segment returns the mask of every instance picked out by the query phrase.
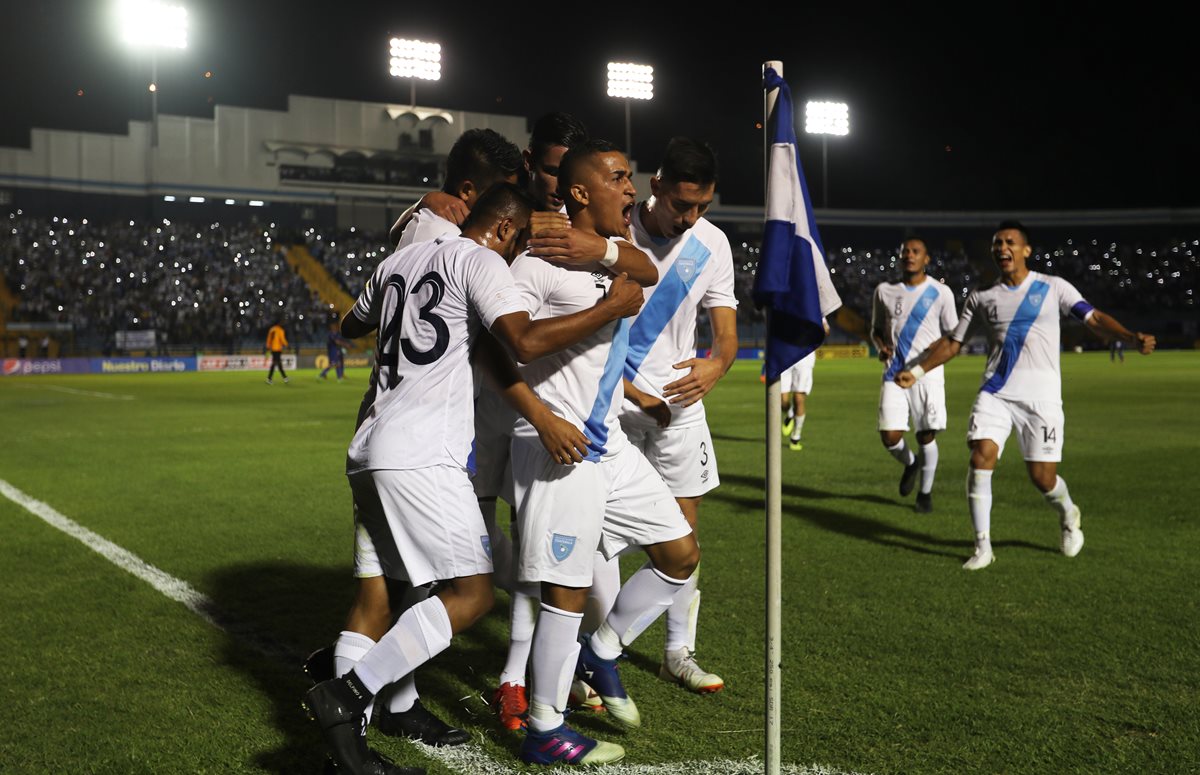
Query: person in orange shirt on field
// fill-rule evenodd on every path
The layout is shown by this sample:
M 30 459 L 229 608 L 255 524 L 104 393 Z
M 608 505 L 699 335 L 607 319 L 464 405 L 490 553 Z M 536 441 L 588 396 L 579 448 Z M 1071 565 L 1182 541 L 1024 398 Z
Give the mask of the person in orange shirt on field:
M 272 360 L 266 381 L 268 385 L 273 384 L 273 375 L 277 367 L 286 384 L 288 379 L 281 360 L 282 351 L 288 344 L 281 320 L 277 320 L 273 326 L 269 329 L 266 340 L 266 347 L 271 353 Z

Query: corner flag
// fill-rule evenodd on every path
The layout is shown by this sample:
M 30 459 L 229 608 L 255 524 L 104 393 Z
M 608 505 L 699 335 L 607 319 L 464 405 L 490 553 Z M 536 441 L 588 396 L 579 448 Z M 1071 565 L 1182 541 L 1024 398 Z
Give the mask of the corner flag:
M 768 382 L 778 379 L 781 373 L 817 348 L 824 340 L 824 317 L 841 306 L 841 301 L 831 281 L 799 158 L 788 85 L 774 69 L 767 68 L 764 73 L 764 90 L 780 90 L 767 126 L 771 140 L 767 186 L 766 219 L 762 249 L 754 282 L 753 297 L 757 305 L 769 307 L 765 372 Z

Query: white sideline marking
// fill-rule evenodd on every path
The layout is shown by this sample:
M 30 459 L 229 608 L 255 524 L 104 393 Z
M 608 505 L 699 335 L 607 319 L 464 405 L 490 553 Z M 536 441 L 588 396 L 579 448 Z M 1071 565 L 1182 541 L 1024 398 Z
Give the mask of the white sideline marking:
M 135 396 L 131 395 L 110 393 L 77 389 L 62 386 L 50 385 L 18 385 L 19 388 L 35 390 L 47 389 L 70 394 L 109 399 L 116 400 L 135 400 Z
M 65 516 L 51 506 L 28 495 L 0 478 L 0 493 L 47 523 L 79 541 L 117 566 L 149 584 L 167 597 L 180 603 L 208 623 L 224 631 L 230 631 L 214 614 L 216 610 L 212 600 L 181 580 L 150 564 L 123 548 Z M 757 757 L 743 760 L 717 760 L 655 764 L 615 764 L 588 769 L 598 775 L 675 775 L 682 772 L 691 775 L 759 775 L 763 770 L 763 764 Z M 518 775 L 521 771 L 508 764 L 495 760 L 480 746 L 471 744 L 448 748 L 427 746 L 420 743 L 412 743 L 420 752 L 454 770 L 471 775 Z M 780 771 L 786 775 L 859 775 L 818 765 L 804 766 L 783 764 Z
M 49 505 L 27 495 L 4 480 L 0 479 L 0 493 L 54 527 L 73 537 L 120 568 L 143 580 L 167 597 L 181 603 L 210 624 L 223 629 L 212 615 L 213 605 L 212 601 L 183 581 L 146 562 L 130 552 L 77 523 L 59 512 Z

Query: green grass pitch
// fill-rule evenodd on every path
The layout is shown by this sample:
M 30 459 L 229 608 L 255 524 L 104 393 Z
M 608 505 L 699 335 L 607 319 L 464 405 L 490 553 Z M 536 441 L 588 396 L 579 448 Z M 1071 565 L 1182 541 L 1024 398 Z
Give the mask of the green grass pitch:
M 942 435 L 934 514 L 918 515 L 896 492 L 900 468 L 883 450 L 874 427 L 880 364 L 863 361 L 818 362 L 801 452 L 784 451 L 783 761 L 849 772 L 1175 773 L 1200 771 L 1200 489 L 1196 472 L 1200 433 L 1200 354 L 1166 352 L 1113 365 L 1101 354 L 1063 354 L 1067 446 L 1061 472 L 1082 512 L 1087 545 L 1075 560 L 1059 555 L 1057 519 L 1028 482 L 1014 443 L 995 473 L 993 527 L 997 563 L 979 574 L 960 571 L 973 537 L 965 505 L 965 422 L 984 361 L 964 356 L 947 367 L 950 428 Z M 352 593 L 349 495 L 341 470 L 365 373 L 340 386 L 300 370 L 287 385 L 265 386 L 262 373 L 0 378 L 0 478 L 210 597 L 228 628 L 219 630 L 6 498 L 0 503 L 0 771 L 19 773 L 319 772 L 323 753 L 315 727 L 302 716 L 298 657 L 335 637 Z M 706 698 L 688 694 L 656 678 L 663 633 L 659 622 L 635 644 L 622 674 L 646 721 L 643 729 L 622 733 L 601 717 L 571 717 L 577 727 L 625 745 L 632 764 L 743 760 L 763 752 L 763 391 L 756 363 L 738 363 L 707 402 L 723 483 L 701 507 L 702 605 L 699 660 L 727 680 L 726 691 Z M 489 757 L 514 769 L 518 736 L 499 730 L 483 703 L 502 664 L 508 600 L 500 594 L 495 612 L 418 675 L 428 705 L 472 732 Z M 372 743 L 402 763 L 422 764 L 438 775 L 456 772 L 418 749 L 372 733 Z

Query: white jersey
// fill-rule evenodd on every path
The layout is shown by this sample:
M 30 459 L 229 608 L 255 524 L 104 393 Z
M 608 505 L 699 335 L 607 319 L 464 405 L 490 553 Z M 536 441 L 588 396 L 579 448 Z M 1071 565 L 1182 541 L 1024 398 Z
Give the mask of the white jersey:
M 1010 287 L 999 281 L 990 287 L 973 291 L 965 302 L 958 326 L 950 337 L 959 343 L 965 341 L 970 324 L 976 318 L 986 327 L 989 344 L 988 360 L 980 390 L 1008 400 L 1061 402 L 1060 349 L 1060 317 L 1068 314 L 1085 321 L 1094 310 L 1074 286 L 1061 278 L 1031 271 L 1018 287 Z
M 880 334 L 885 343 L 894 348 L 894 354 L 885 367 L 882 380 L 889 383 L 899 372 L 913 367 L 931 344 L 942 336 L 955 330 L 958 320 L 953 292 L 944 284 L 927 277 L 920 285 L 910 286 L 901 281 L 879 284 L 875 290 L 872 307 L 871 330 Z M 943 380 L 943 370 L 940 366 L 928 371 L 925 379 Z
M 457 236 L 461 234 L 459 227 L 450 221 L 436 214 L 431 210 L 423 208 L 415 212 L 403 231 L 397 247 L 402 248 L 417 243 L 430 241 L 445 236 Z
M 623 318 L 606 324 L 594 333 L 567 349 L 538 359 L 521 367 L 522 376 L 538 396 L 554 413 L 581 428 L 589 438 L 591 451 L 587 459 L 593 461 L 614 455 L 629 443 L 616 418 L 624 390 L 621 380 L 628 342 L 629 319 Z M 524 305 L 534 319 L 563 316 L 591 308 L 607 293 L 613 278 L 607 271 L 563 267 L 523 253 L 511 264 L 512 273 Z M 535 431 L 523 417 L 517 423 L 513 434 L 523 438 L 536 437 Z
M 659 272 L 659 283 L 644 290 L 645 303 L 631 324 L 624 374 L 639 390 L 660 398 L 666 385 L 686 376 L 688 371 L 672 369 L 674 364 L 696 357 L 696 334 L 697 308 L 726 307 L 736 309 L 732 253 L 725 233 L 704 218 L 677 238 L 653 237 L 642 224 L 640 205 L 634 208 L 631 229 L 634 244 L 649 256 Z M 684 427 L 704 422 L 705 412 L 702 401 L 687 407 L 670 404 L 673 416 L 669 427 Z M 645 414 L 631 402 L 625 402 L 624 412 Z
M 378 327 L 377 347 L 378 375 L 373 402 L 348 449 L 347 472 L 386 469 L 412 469 L 438 465 L 457 465 L 465 468 L 474 434 L 473 384 L 469 353 L 481 323 L 489 329 L 497 317 L 524 310 L 507 265 L 499 255 L 467 238 L 448 236 L 400 249 L 378 265 L 351 311 L 364 324 Z

